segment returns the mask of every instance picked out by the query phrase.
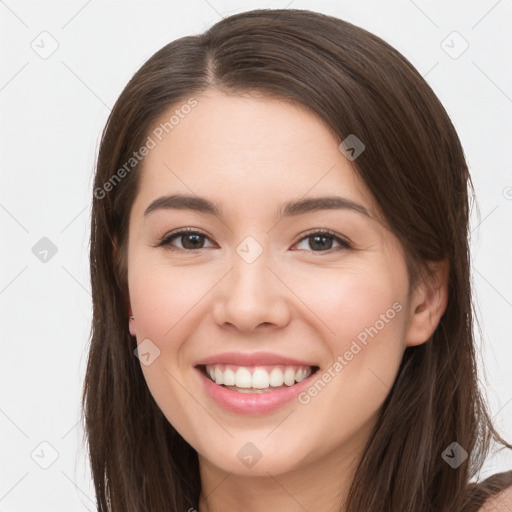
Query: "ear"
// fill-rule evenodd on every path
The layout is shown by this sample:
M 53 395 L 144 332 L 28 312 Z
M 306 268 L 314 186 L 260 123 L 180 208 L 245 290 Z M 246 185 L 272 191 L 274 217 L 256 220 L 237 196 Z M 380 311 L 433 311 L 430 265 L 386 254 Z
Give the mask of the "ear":
M 440 262 L 431 262 L 429 265 L 432 275 L 427 274 L 414 291 L 411 303 L 411 316 L 407 330 L 405 346 L 416 346 L 428 341 L 433 334 L 439 323 L 446 309 L 448 301 L 449 275 L 449 263 L 446 259 Z
M 130 313 L 129 322 L 129 329 L 130 333 L 132 336 L 136 337 L 136 331 L 135 320 L 132 316 L 131 307 L 130 310 L 129 315 Z

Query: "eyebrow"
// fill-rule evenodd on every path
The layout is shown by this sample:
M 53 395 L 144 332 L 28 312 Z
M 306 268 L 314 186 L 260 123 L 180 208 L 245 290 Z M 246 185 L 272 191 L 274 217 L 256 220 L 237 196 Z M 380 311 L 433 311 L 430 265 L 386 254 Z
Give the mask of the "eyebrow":
M 277 218 L 290 217 L 323 210 L 333 210 L 337 209 L 354 211 L 371 219 L 372 218 L 367 209 L 363 206 L 349 199 L 337 196 L 328 196 L 324 197 L 307 198 L 284 203 L 277 211 Z M 173 209 L 178 210 L 190 210 L 217 216 L 223 218 L 222 208 L 214 202 L 202 197 L 179 194 L 160 197 L 152 202 L 145 210 L 144 216 L 156 211 Z

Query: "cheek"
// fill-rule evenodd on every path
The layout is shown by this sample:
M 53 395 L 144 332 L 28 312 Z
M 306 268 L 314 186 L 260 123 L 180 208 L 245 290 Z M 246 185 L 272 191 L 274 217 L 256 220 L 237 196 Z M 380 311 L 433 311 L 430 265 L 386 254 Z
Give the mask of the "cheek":
M 318 418 L 317 425 L 328 424 L 338 424 L 345 435 L 355 435 L 362 426 L 371 423 L 392 387 L 403 355 L 403 333 L 404 329 L 408 280 L 404 269 L 387 269 L 383 266 L 368 267 L 341 272 L 339 279 L 324 280 L 322 295 L 309 294 L 311 307 L 322 318 L 323 334 L 330 357 L 311 386 L 302 395 L 299 400 L 308 412 L 308 416 Z M 339 437 L 339 431 L 317 433 L 334 442 Z
M 172 425 L 180 432 L 188 432 L 191 428 L 191 417 L 183 412 L 190 410 L 191 400 L 183 383 L 189 379 L 191 370 L 186 364 L 180 365 L 183 355 L 182 351 L 192 331 L 191 326 L 196 324 L 195 314 L 201 299 L 211 287 L 206 272 L 198 274 L 189 267 L 171 267 L 161 263 L 143 262 L 139 265 L 133 264 L 132 273 L 129 279 L 130 297 L 135 319 L 138 344 L 151 342 L 149 350 L 157 354 L 150 364 L 146 365 L 141 361 L 141 368 L 148 387 L 157 404 Z M 197 275 L 197 279 L 190 279 L 191 274 Z
M 407 276 L 404 268 L 387 268 L 383 265 L 347 269 L 332 274 L 330 279 L 316 280 L 316 287 L 312 287 L 313 279 L 306 281 L 301 292 L 305 302 L 318 316 L 321 321 L 317 321 L 329 358 L 325 359 L 315 387 L 305 392 L 301 403 L 311 405 L 315 415 L 339 416 L 341 420 L 348 417 L 363 422 L 376 412 L 391 388 L 401 361 L 404 347 L 403 336 L 406 320 Z M 320 282 L 322 286 L 322 293 L 317 293 Z
M 188 321 L 190 315 L 214 283 L 211 273 L 205 272 L 198 273 L 190 267 L 172 267 L 162 264 L 141 266 L 141 272 L 133 271 L 130 281 L 130 298 L 136 321 L 137 337 L 140 340 L 147 338 L 151 339 L 163 349 L 176 338 L 176 334 Z
M 303 273 L 300 279 L 295 278 L 294 291 L 311 312 L 316 316 L 315 324 L 321 327 L 324 339 L 328 341 L 328 346 L 333 357 L 349 349 L 352 341 L 357 340 L 363 345 L 370 339 L 380 339 L 379 344 L 398 343 L 403 322 L 407 287 L 406 275 L 398 269 L 390 269 L 381 263 L 372 265 L 347 267 L 340 269 L 329 269 L 329 271 Z

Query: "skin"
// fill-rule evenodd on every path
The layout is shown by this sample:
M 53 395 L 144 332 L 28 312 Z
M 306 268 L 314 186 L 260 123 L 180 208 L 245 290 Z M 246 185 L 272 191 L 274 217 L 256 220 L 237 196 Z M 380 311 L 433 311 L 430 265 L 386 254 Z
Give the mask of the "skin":
M 310 512 L 342 510 L 345 494 L 362 451 L 398 371 L 405 347 L 428 341 L 446 308 L 448 265 L 431 265 L 438 279 L 436 286 L 422 284 L 409 296 L 409 282 L 402 248 L 396 236 L 385 226 L 376 201 L 337 146 L 341 143 L 318 117 L 300 106 L 254 94 L 230 95 L 211 89 L 197 97 L 198 105 L 145 157 L 139 190 L 130 215 L 128 251 L 128 280 L 131 310 L 136 319 L 130 321 L 130 331 L 139 343 L 148 338 L 161 352 L 149 366 L 141 365 L 148 387 L 167 419 L 199 454 L 202 489 L 199 512 L 230 510 L 265 511 L 271 509 L 286 512 L 302 507 Z M 200 358 L 226 351 L 268 351 L 316 363 L 324 371 L 349 349 L 353 340 L 397 302 L 403 307 L 307 405 L 295 401 L 272 413 L 251 417 L 224 411 L 206 394 L 192 365 Z M 287 200 L 336 194 L 365 206 L 373 218 L 348 210 L 323 210 L 277 221 L 276 209 Z M 223 207 L 223 217 L 184 210 L 158 210 L 144 217 L 145 208 L 156 198 L 171 193 L 193 194 L 213 200 Z M 184 254 L 156 244 L 172 231 L 189 226 L 207 234 L 201 246 Z M 263 253 L 250 265 L 237 254 L 236 247 L 249 235 L 261 245 Z M 316 249 L 311 234 L 322 229 L 329 229 L 352 244 L 352 249 L 341 248 L 336 239 L 328 239 L 326 249 Z M 260 460 L 249 469 L 238 459 L 237 452 L 249 441 L 263 454 Z M 180 248 L 190 240 L 177 236 L 171 244 Z M 167 121 L 175 105 L 161 117 Z

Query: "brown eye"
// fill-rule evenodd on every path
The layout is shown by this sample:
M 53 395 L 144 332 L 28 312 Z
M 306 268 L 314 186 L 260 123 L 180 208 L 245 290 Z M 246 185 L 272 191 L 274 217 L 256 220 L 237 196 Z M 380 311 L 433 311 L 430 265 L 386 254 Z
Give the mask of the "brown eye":
M 334 248 L 335 250 L 346 249 L 350 249 L 351 245 L 346 241 L 341 238 L 334 233 L 329 231 L 321 231 L 317 232 L 311 233 L 301 239 L 299 243 L 304 240 L 308 241 L 309 248 L 305 249 L 314 252 L 326 252 L 332 249 L 333 243 L 334 242 L 338 243 L 340 247 Z
M 210 239 L 206 235 L 198 231 L 192 230 L 181 230 L 181 231 L 169 234 L 163 238 L 161 242 L 157 245 L 158 247 L 163 246 L 168 247 L 169 249 L 181 251 L 191 251 L 205 248 L 203 245 L 205 241 Z M 176 247 L 171 243 L 177 239 L 181 244 L 181 247 Z
M 204 245 L 205 241 L 210 241 L 209 237 L 203 233 L 199 231 L 191 229 L 184 229 L 167 235 L 158 243 L 157 247 L 163 246 L 169 249 L 184 252 L 191 252 L 206 248 Z M 334 233 L 333 232 L 324 230 L 310 233 L 302 238 L 296 245 L 305 240 L 309 243 L 305 250 L 318 253 L 331 251 L 351 249 L 351 244 Z M 182 246 L 175 246 L 174 241 L 178 241 Z M 338 247 L 333 247 L 334 242 L 338 244 Z

